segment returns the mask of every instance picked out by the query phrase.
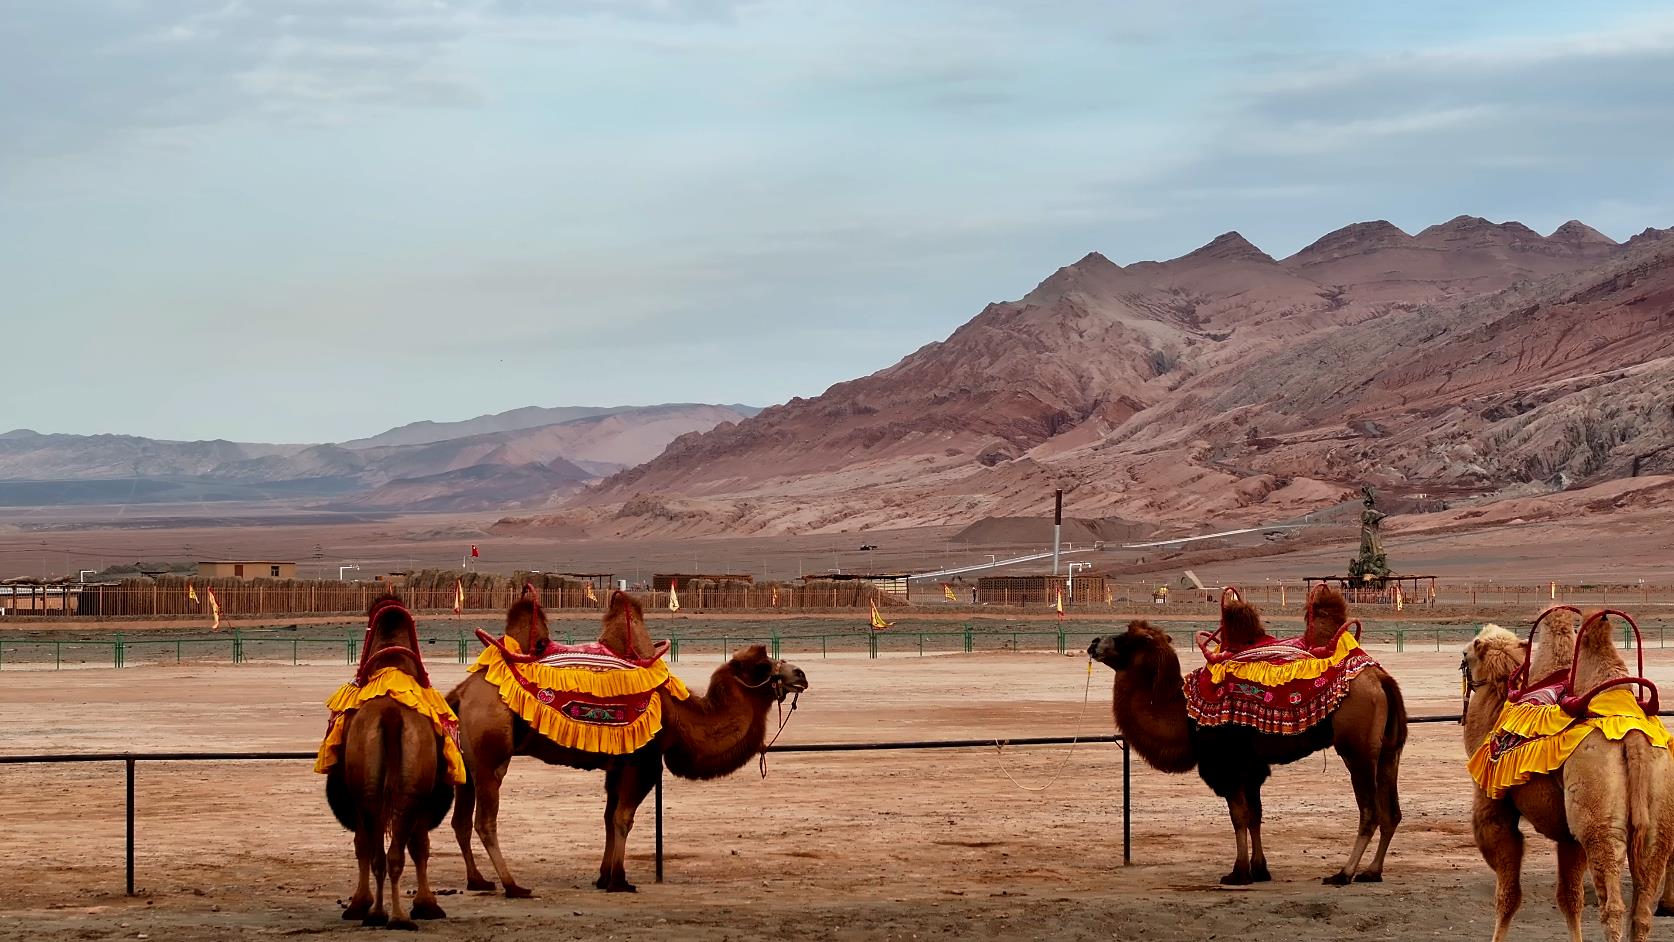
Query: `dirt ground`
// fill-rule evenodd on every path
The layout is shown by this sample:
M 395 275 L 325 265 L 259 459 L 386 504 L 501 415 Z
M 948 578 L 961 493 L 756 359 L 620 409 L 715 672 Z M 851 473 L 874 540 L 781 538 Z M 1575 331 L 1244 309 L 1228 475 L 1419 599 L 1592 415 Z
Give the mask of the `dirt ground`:
M 422 928 L 437 939 L 893 939 L 989 937 L 1054 939 L 1285 940 L 1487 938 L 1493 885 L 1468 836 L 1468 786 L 1457 725 L 1416 725 L 1403 768 L 1404 823 L 1392 851 L 1385 884 L 1334 888 L 1318 884 L 1346 854 L 1354 821 L 1346 774 L 1337 758 L 1318 757 L 1278 771 L 1266 790 L 1268 848 L 1276 882 L 1251 889 L 1223 889 L 1214 882 L 1230 865 L 1231 835 L 1224 809 L 1198 780 L 1133 765 L 1133 866 L 1121 864 L 1121 752 L 1110 744 L 1026 748 L 773 755 L 764 781 L 753 766 L 717 783 L 668 782 L 666 884 L 652 883 L 652 818 L 647 804 L 630 843 L 629 877 L 640 884 L 638 895 L 605 895 L 590 888 L 602 842 L 602 776 L 515 761 L 507 782 L 501 834 L 516 874 L 540 896 L 529 902 L 467 892 L 450 829 L 436 830 L 434 875 L 451 918 Z M 9 800 L 0 837 L 0 938 L 212 940 L 239 934 L 339 938 L 368 932 L 337 918 L 354 880 L 351 842 L 325 809 L 322 780 L 302 761 L 139 765 L 137 898 L 122 895 L 122 773 L 119 765 L 0 766 L 0 787 Z M 342 666 L 171 666 L 6 673 L 0 697 L 7 752 L 157 750 L 314 749 L 324 726 L 323 700 L 347 675 Z M 783 743 L 1109 733 L 1110 673 L 1073 655 L 996 653 L 916 658 L 803 660 L 812 682 Z M 1415 716 L 1458 709 L 1457 652 L 1377 652 L 1404 685 Z M 1532 840 L 1519 940 L 1562 939 L 1551 897 L 1552 852 Z M 1651 651 L 1653 679 L 1674 680 L 1674 655 Z M 690 659 L 677 672 L 701 686 L 714 662 Z M 436 663 L 437 684 L 453 684 L 464 669 Z

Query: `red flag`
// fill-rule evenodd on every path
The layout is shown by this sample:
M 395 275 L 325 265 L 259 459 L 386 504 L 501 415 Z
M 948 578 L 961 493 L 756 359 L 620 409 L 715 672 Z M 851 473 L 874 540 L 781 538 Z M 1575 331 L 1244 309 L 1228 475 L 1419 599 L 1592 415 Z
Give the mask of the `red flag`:
M 479 558 L 480 554 L 478 548 L 475 544 L 470 544 L 470 558 Z

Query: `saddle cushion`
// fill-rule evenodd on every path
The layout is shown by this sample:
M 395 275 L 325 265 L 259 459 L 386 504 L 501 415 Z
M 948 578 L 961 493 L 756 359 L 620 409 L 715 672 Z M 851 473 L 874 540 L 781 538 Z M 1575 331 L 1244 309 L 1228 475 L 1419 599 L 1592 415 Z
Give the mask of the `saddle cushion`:
M 1671 736 L 1658 718 L 1646 716 L 1631 690 L 1623 688 L 1608 689 L 1592 699 L 1585 718 L 1577 719 L 1563 710 L 1548 687 L 1529 691 L 1517 702 L 1504 704 L 1491 734 L 1477 749 L 1467 764 L 1472 777 L 1489 798 L 1498 798 L 1537 775 L 1558 771 L 1584 740 L 1597 730 L 1611 741 L 1620 741 L 1633 731 L 1642 732 L 1656 747 L 1669 748 Z
M 654 660 L 641 662 L 623 659 L 599 643 L 563 647 L 533 662 L 509 663 L 497 647 L 488 646 L 468 670 L 480 673 L 499 690 L 502 701 L 543 737 L 560 746 L 587 752 L 615 755 L 632 753 L 649 743 L 662 727 L 660 690 L 681 701 L 691 695 L 682 681 L 671 673 L 661 655 L 667 648 L 667 642 L 660 642 Z M 513 657 L 521 653 L 515 641 L 507 637 L 501 642 Z
M 1197 669 L 1185 676 L 1184 689 L 1189 717 L 1201 726 L 1217 726 L 1230 723 L 1252 727 L 1267 734 L 1292 735 L 1304 732 L 1331 714 L 1345 696 L 1350 683 L 1366 668 L 1376 666 L 1376 661 L 1361 648 L 1351 633 L 1343 632 L 1331 657 L 1314 658 L 1300 639 L 1289 639 L 1242 650 L 1226 660 Z
M 459 724 L 456 716 L 441 694 L 398 668 L 383 668 L 374 672 L 364 684 L 349 682 L 325 702 L 331 713 L 326 733 L 318 752 L 314 771 L 324 774 L 341 759 L 345 725 L 349 714 L 365 703 L 379 697 L 388 696 L 429 719 L 443 742 L 443 751 L 450 782 L 457 785 L 466 782 L 467 772 L 459 747 Z

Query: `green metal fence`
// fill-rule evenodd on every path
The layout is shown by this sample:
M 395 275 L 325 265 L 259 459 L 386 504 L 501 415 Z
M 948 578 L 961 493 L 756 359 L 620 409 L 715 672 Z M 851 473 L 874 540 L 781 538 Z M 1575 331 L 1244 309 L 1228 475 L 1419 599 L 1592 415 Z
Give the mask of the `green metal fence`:
M 351 630 L 334 637 L 323 633 L 308 635 L 269 630 L 234 629 L 217 635 L 159 637 L 118 632 L 108 638 L 0 638 L 0 670 L 81 667 L 124 667 L 154 664 L 220 662 L 232 663 L 355 664 L 360 656 L 361 633 Z M 743 647 L 761 643 L 774 657 L 931 655 L 993 651 L 1054 651 L 1061 654 L 1077 653 L 1096 635 L 1124 630 L 1125 626 L 1078 622 L 1055 627 L 1031 623 L 997 627 L 968 624 L 948 629 L 804 633 L 711 631 L 671 637 L 670 661 L 697 658 L 724 659 Z M 1364 643 L 1392 645 L 1397 652 L 1461 645 L 1476 633 L 1476 625 L 1398 625 L 1366 630 Z M 471 663 L 482 648 L 471 629 L 420 636 L 423 655 L 435 662 Z M 1182 651 L 1190 651 L 1194 634 L 1213 624 L 1179 623 L 1166 626 Z M 1643 625 L 1648 646 L 1665 647 L 1666 624 Z M 1631 634 L 1624 626 L 1622 646 L 1631 644 Z M 572 631 L 557 640 L 576 643 Z

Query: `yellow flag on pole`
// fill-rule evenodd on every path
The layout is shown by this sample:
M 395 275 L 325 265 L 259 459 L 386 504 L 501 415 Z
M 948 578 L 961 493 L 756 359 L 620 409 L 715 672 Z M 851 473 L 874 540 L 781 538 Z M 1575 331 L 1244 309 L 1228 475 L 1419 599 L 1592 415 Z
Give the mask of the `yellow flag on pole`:
M 1556 588 L 1556 584 L 1553 580 L 1550 584 L 1550 597 L 1553 601 L 1557 599 Z
M 777 607 L 779 600 L 779 593 L 777 585 L 771 587 L 771 598 L 770 603 L 772 607 Z
M 1056 592 L 1056 597 L 1054 606 L 1055 610 L 1060 617 L 1064 615 L 1064 606 L 1063 593 L 1060 587 Z
M 668 608 L 671 612 L 677 612 L 680 608 L 679 598 L 677 592 L 677 583 L 671 580 L 669 589 Z
M 1404 595 L 1398 582 L 1394 588 L 1394 593 L 1393 598 L 1395 610 L 1398 612 L 1404 610 Z
M 221 618 L 221 610 L 215 594 L 212 588 L 206 588 L 208 600 L 212 615 L 212 630 L 219 630 Z
M 944 598 L 948 601 L 957 603 L 958 599 L 951 584 L 943 583 L 942 586 L 944 593 Z
M 454 601 L 453 610 L 456 615 L 462 613 L 465 602 L 465 594 L 463 588 L 461 579 L 456 579 L 456 591 Z
M 591 603 L 598 604 L 599 600 L 597 596 L 590 580 L 584 583 L 584 590 L 586 599 Z
M 885 621 L 878 609 L 876 600 L 873 599 L 870 606 L 871 626 L 872 630 L 883 630 L 892 626 L 892 623 Z
M 195 590 L 194 586 L 189 580 L 187 588 L 187 594 L 190 601 L 195 604 L 201 602 Z

